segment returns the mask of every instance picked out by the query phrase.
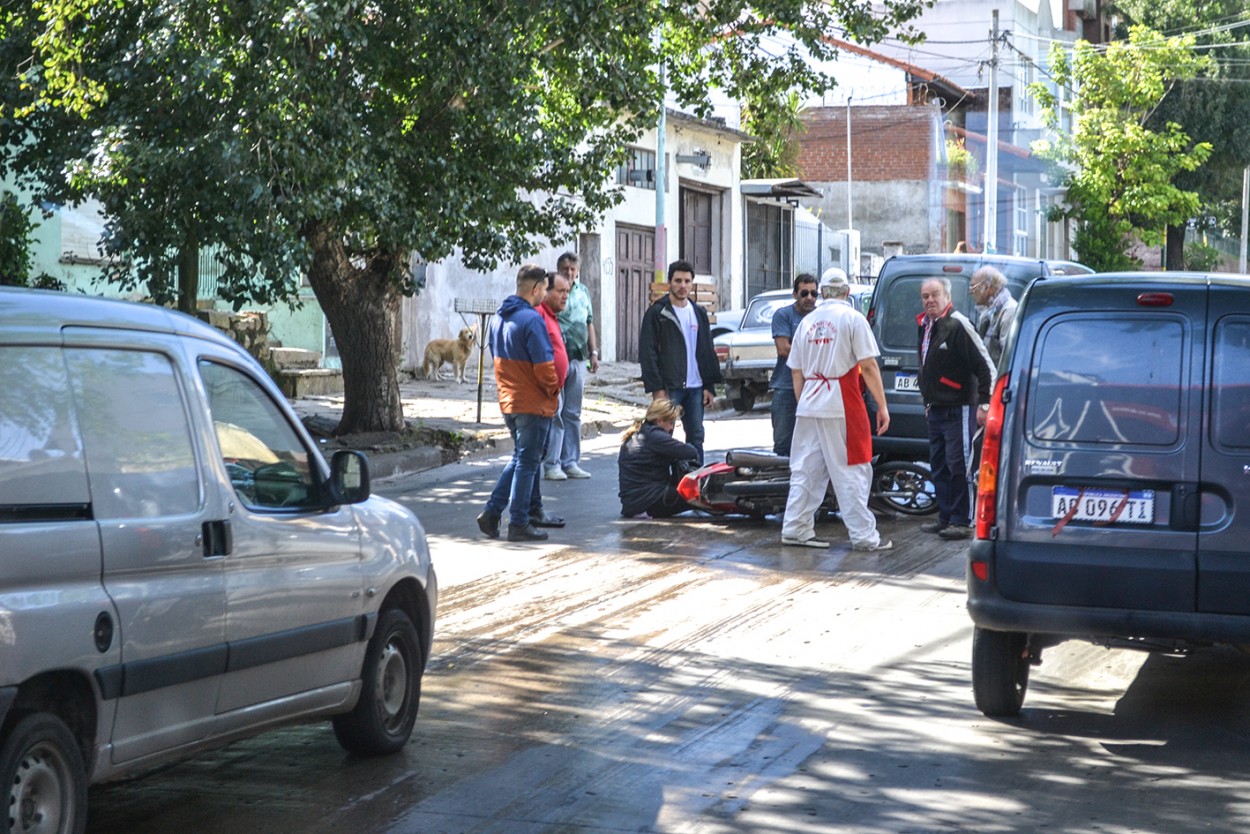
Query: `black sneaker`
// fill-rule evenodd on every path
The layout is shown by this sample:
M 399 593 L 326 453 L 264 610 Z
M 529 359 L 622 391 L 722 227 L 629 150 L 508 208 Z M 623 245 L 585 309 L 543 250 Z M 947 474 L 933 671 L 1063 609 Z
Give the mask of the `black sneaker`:
M 969 526 L 952 524 L 939 531 L 938 536 L 946 540 L 958 540 L 967 539 L 972 536 L 974 530 Z
M 530 516 L 530 525 L 537 527 L 563 528 L 566 523 L 564 518 L 552 514 L 544 510 L 539 514 Z
M 538 529 L 531 524 L 528 524 L 522 527 L 514 525 L 510 523 L 508 527 L 507 540 L 511 542 L 538 541 L 543 541 L 548 539 L 548 534 L 544 531 Z
M 498 539 L 500 535 L 500 523 L 501 517 L 488 511 L 484 511 L 475 518 L 481 532 L 488 537 L 494 539 Z
M 946 529 L 949 525 L 948 523 L 939 520 L 935 520 L 922 524 L 920 528 L 923 532 L 936 534 L 940 534 L 942 530 Z

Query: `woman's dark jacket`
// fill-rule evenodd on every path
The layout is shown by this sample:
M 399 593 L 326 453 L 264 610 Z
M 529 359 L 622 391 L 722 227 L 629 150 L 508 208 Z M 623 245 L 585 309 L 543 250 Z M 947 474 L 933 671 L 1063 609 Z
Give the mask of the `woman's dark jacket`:
M 630 516 L 642 513 L 662 498 L 670 484 L 671 464 L 683 460 L 697 461 L 698 453 L 693 446 L 675 439 L 671 434 L 653 423 L 646 422 L 629 440 L 622 444 L 618 458 L 619 480 L 619 494 L 623 515 Z

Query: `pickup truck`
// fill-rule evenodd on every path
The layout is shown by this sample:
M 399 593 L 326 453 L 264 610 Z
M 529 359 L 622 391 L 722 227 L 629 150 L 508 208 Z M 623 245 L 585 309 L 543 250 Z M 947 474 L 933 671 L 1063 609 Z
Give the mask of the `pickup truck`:
M 777 358 L 776 348 L 771 333 L 772 318 L 778 309 L 795 302 L 791 290 L 780 289 L 763 292 L 751 298 L 741 320 L 737 332 L 723 334 L 714 338 L 714 345 L 726 386 L 727 398 L 732 408 L 740 412 L 750 412 L 759 398 L 767 396 L 771 377 Z M 871 299 L 872 287 L 852 283 L 849 301 L 863 312 Z

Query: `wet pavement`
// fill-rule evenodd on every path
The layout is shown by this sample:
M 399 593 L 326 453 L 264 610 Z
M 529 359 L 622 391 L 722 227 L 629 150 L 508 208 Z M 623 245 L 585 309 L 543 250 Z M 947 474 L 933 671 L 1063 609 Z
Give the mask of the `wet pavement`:
M 92 789 L 89 832 L 224 834 L 239 831 L 549 834 L 576 832 L 915 834 L 922 832 L 1180 832 L 1250 830 L 1250 771 L 1243 752 L 1250 733 L 1250 658 L 1220 649 L 1175 659 L 1069 644 L 1048 650 L 1018 721 L 988 720 L 974 709 L 970 687 L 970 623 L 964 610 L 964 547 L 920 533 L 917 519 L 880 519 L 894 552 L 852 553 L 837 521 L 817 528 L 835 543 L 827 552 L 780 546 L 777 521 L 698 517 L 661 521 L 621 519 L 615 493 L 617 437 L 603 436 L 585 443 L 589 481 L 543 482 L 546 504 L 571 522 L 545 543 L 518 545 L 483 539 L 473 523 L 504 458 L 479 457 L 393 480 L 381 490 L 417 510 L 427 529 L 442 585 L 437 632 L 414 738 L 399 756 L 361 760 L 341 753 L 326 723 L 284 729 L 212 752 L 142 780 Z M 709 457 L 735 446 L 766 443 L 767 414 L 709 420 Z

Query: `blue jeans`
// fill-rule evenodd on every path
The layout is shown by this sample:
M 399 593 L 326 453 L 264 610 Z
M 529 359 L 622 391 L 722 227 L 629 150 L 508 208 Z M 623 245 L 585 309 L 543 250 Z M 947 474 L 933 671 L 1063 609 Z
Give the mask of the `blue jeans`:
M 544 460 L 544 466 L 564 468 L 580 462 L 581 416 L 585 379 L 587 371 L 585 360 L 571 360 L 565 384 L 561 394 L 559 410 L 551 422 L 548 447 Z
M 797 399 L 792 387 L 773 389 L 770 409 L 774 441 L 773 450 L 775 454 L 790 456 L 791 446 L 796 420 Z
M 671 388 L 667 390 L 669 400 L 683 408 L 682 425 L 685 437 L 685 442 L 695 447 L 698 452 L 698 463 L 702 466 L 704 458 L 704 430 L 703 423 L 704 417 L 703 388 Z
M 970 468 L 973 447 L 972 440 L 976 430 L 975 404 L 949 407 L 929 406 L 927 412 L 931 474 L 939 511 L 939 521 L 948 524 L 966 526 L 970 525 L 973 493 Z
M 509 508 L 511 526 L 522 527 L 528 525 L 532 514 L 541 512 L 542 507 L 539 489 L 539 472 L 550 426 L 551 418 L 533 414 L 505 414 L 504 419 L 514 443 L 514 451 L 499 478 L 486 505 L 486 512 L 502 517 L 505 508 Z

